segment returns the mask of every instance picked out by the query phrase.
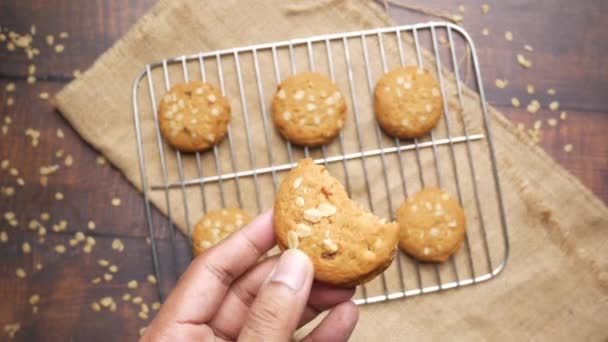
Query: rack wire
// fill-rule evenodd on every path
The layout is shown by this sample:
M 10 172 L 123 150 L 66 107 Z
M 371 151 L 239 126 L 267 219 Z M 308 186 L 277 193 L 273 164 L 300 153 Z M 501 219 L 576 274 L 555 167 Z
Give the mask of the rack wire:
M 241 206 L 254 215 L 271 206 L 282 174 L 294 167 L 298 159 L 307 156 L 328 167 L 333 175 L 342 181 L 350 197 L 367 205 L 368 209 L 380 216 L 394 218 L 395 209 L 416 189 L 434 185 L 446 189 L 458 199 L 467 216 L 467 231 L 462 249 L 442 265 L 419 263 L 400 252 L 393 265 L 375 280 L 358 288 L 355 303 L 366 304 L 446 290 L 479 283 L 494 277 L 503 270 L 509 251 L 507 228 L 487 109 L 475 47 L 469 35 L 460 27 L 450 23 L 430 22 L 421 24 L 328 35 L 181 56 L 148 64 L 135 80 L 132 94 L 138 156 L 153 263 L 162 300 L 190 259 L 189 237 L 193 223 L 209 209 Z M 334 142 L 319 148 L 299 147 L 281 139 L 270 123 L 267 104 L 273 91 L 284 76 L 306 70 L 324 72 L 339 85 L 349 105 L 347 125 Z M 225 140 L 207 153 L 184 154 L 167 146 L 159 131 L 156 100 L 176 82 L 187 82 L 194 79 L 215 83 L 231 101 L 233 118 Z M 443 97 L 443 117 L 439 125 L 425 138 L 408 141 L 392 138 L 384 134 L 374 119 L 372 102 L 374 85 L 381 75 L 395 66 L 413 64 L 432 71 L 438 79 Z M 463 79 L 460 59 L 472 65 L 472 80 Z M 160 209 L 166 216 L 154 215 L 153 205 Z M 179 225 L 186 233 L 177 235 Z M 469 88 L 479 93 L 472 97 Z

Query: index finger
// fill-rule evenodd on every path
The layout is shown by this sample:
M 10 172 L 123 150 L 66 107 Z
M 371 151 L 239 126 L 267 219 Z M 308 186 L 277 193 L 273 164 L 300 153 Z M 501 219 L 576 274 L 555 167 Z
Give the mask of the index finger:
M 257 217 L 246 226 L 236 232 L 194 260 L 181 277 L 176 286 L 164 304 L 158 316 L 180 323 L 200 324 L 209 321 L 219 306 L 233 281 L 245 272 L 257 262 L 259 258 L 276 244 L 272 226 L 272 209 Z

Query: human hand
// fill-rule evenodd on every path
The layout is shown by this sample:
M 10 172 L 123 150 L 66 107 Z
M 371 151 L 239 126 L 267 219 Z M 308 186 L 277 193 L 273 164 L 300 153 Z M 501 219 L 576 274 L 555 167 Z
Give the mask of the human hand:
M 258 263 L 259 258 L 276 244 L 272 227 L 272 210 L 259 216 L 248 225 L 195 259 L 181 277 L 176 286 L 143 336 L 141 341 L 187 341 L 191 340 L 286 341 L 291 339 L 294 331 L 314 318 L 321 312 L 330 309 L 329 314 L 305 337 L 303 341 L 346 341 L 352 332 L 358 319 L 358 309 L 349 299 L 354 295 L 354 289 L 346 289 L 313 282 L 313 267 L 308 257 L 298 249 L 290 249 L 281 254 Z

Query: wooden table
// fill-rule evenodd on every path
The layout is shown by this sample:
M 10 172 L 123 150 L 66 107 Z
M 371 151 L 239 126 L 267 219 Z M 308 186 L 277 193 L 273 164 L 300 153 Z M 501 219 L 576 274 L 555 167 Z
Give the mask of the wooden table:
M 6 135 L 0 134 L 0 160 L 10 160 L 8 169 L 0 171 L 0 186 L 14 188 L 15 194 L 10 196 L 0 194 L 0 212 L 15 212 L 16 227 L 10 226 L 11 216 L 1 221 L 0 232 L 6 232 L 8 242 L 0 242 L 0 326 L 17 322 L 22 326 L 14 338 L 18 340 L 133 340 L 149 320 L 138 318 L 142 305 L 122 303 L 121 296 L 125 293 L 141 297 L 149 306 L 159 298 L 155 286 L 146 281 L 146 275 L 153 273 L 146 232 L 142 196 L 112 166 L 96 164 L 98 153 L 85 144 L 49 102 L 38 97 L 41 92 L 56 93 L 71 80 L 75 69 L 83 70 L 125 33 L 133 23 L 153 5 L 153 0 L 78 2 L 56 0 L 0 1 L 0 22 L 4 35 L 7 29 L 20 33 L 29 32 L 32 24 L 36 26 L 35 44 L 41 54 L 30 62 L 22 50 L 10 52 L 3 41 L 0 45 L 0 114 L 13 120 Z M 608 201 L 608 68 L 608 10 L 602 0 L 592 0 L 576 4 L 568 0 L 516 1 L 495 1 L 487 15 L 481 15 L 480 1 L 462 0 L 465 8 L 463 24 L 475 38 L 489 101 L 511 119 L 531 127 L 536 120 L 543 120 L 541 146 L 604 201 Z M 400 24 L 424 21 L 430 17 L 391 7 L 390 14 Z M 553 99 L 560 102 L 560 111 L 568 111 L 568 119 L 549 129 L 546 120 L 559 115 L 546 107 Z M 524 44 L 530 44 L 535 51 L 527 53 L 534 60 L 534 67 L 525 71 L 515 61 Z M 61 164 L 61 170 L 49 177 L 47 187 L 40 184 L 39 167 L 56 163 Z M 89 304 L 109 295 L 118 304 L 115 313 L 103 307 L 101 312 L 94 311 Z M 84 242 L 78 241 L 78 230 L 96 240 L 91 253 L 83 252 Z M 538 99 L 544 107 L 535 116 L 526 112 L 525 106 L 532 99 Z M 35 149 L 24 132 L 29 127 L 40 131 L 39 144 Z M 65 51 L 58 53 L 44 41 L 47 34 L 53 34 L 55 42 L 65 45 Z M 33 218 L 43 223 L 47 231 L 44 242 L 40 244 L 37 223 L 29 223 Z M 430 8 L 458 11 L 436 0 L 424 3 Z M 36 84 L 27 84 L 29 64 L 36 64 Z M 118 267 L 116 274 L 97 263 L 102 257 Z M 493 85 L 496 78 L 509 80 L 506 89 L 500 89 Z M 112 248 L 115 238 L 124 244 L 124 251 L 120 252 Z M 512 108 L 510 97 L 520 98 L 523 107 Z M 16 268 L 22 268 L 27 274 L 24 280 L 16 276 Z M 526 94 L 526 84 L 535 85 L 535 95 Z M 515 36 L 512 41 L 505 40 L 503 33 L 508 30 Z M 64 166 L 66 155 L 72 155 L 73 166 Z M 112 198 L 121 198 L 121 205 L 116 207 L 110 204 Z M 131 279 L 138 282 L 137 289 L 130 289 L 127 284 Z M 61 244 L 68 250 L 61 255 L 54 249 Z M 11 82 L 17 87 L 11 93 L 4 89 Z M 573 151 L 567 154 L 562 147 L 572 143 Z M 29 243 L 31 253 L 23 252 L 23 242 Z M 40 220 L 43 213 L 51 213 L 49 221 Z M 55 200 L 57 191 L 65 195 L 62 201 Z M 39 294 L 39 301 L 31 305 L 30 298 Z M 9 170 L 14 167 L 19 172 L 18 176 L 11 175 Z M 111 281 L 103 280 L 104 273 L 113 275 Z M 69 32 L 69 38 L 59 38 L 60 32 Z M 90 220 L 97 226 L 93 231 L 87 227 Z M 78 248 L 70 247 L 70 240 L 77 240 Z M 547 94 L 550 87 L 558 93 L 553 96 Z M 1 329 L 0 341 L 9 335 Z M 484 27 L 489 28 L 490 35 L 481 34 Z M 96 277 L 101 277 L 100 284 L 91 284 Z M 19 176 L 26 183 L 22 186 L 17 184 Z M 11 97 L 15 100 L 11 107 L 7 102 Z M 53 231 L 53 225 L 59 225 L 58 232 Z M 62 229 L 61 220 L 68 225 Z

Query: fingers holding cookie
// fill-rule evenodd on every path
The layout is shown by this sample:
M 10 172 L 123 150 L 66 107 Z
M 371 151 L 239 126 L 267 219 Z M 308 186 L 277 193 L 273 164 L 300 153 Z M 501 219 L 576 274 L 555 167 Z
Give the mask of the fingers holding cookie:
M 306 253 L 312 261 L 315 269 L 315 280 L 339 286 L 354 286 L 370 280 L 387 268 L 395 256 L 398 237 L 398 228 L 395 222 L 388 223 L 372 214 L 363 210 L 349 198 L 344 188 L 323 166 L 315 165 L 311 159 L 303 159 L 289 173 L 281 184 L 275 203 L 274 216 L 274 226 L 277 242 L 282 249 L 297 248 Z

